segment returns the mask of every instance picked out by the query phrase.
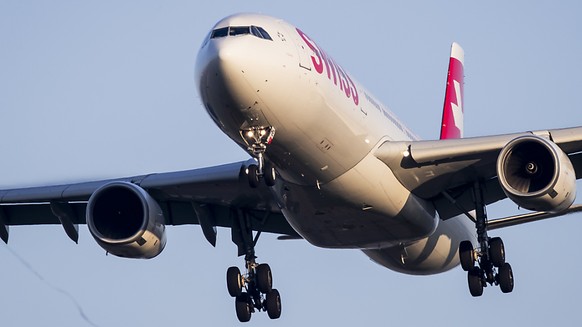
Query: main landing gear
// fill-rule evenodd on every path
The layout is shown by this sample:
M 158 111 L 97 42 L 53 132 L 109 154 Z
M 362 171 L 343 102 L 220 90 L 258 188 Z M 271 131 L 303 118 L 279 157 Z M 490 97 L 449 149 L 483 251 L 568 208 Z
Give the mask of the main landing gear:
M 483 289 L 488 285 L 498 285 L 503 293 L 511 293 L 514 287 L 514 279 L 511 265 L 505 261 L 505 251 L 502 239 L 498 237 L 490 238 L 487 233 L 487 217 L 482 195 L 481 185 L 477 182 L 474 188 L 475 202 L 475 217 L 470 216 L 466 211 L 465 214 L 475 221 L 477 232 L 479 247 L 474 249 L 471 241 L 464 241 L 460 243 L 459 250 L 459 256 L 462 269 L 468 272 L 468 284 L 471 295 L 477 297 L 483 295 Z
M 281 313 L 281 298 L 278 290 L 272 287 L 272 274 L 269 265 L 265 263 L 261 264 L 257 264 L 253 258 L 245 258 L 247 274 L 242 275 L 238 267 L 230 267 L 227 271 L 227 288 L 230 295 L 235 298 L 235 308 L 237 317 L 240 322 L 248 322 L 255 309 L 259 311 L 266 311 L 270 319 L 276 319 L 280 317 Z
M 249 184 L 253 189 L 260 185 L 260 180 L 264 179 L 266 185 L 270 187 L 275 185 L 276 177 L 276 173 L 275 169 L 271 163 L 266 161 L 264 157 L 267 146 L 272 142 L 275 132 L 275 127 L 250 127 L 252 128 L 240 130 L 240 134 L 248 146 L 248 149 L 258 161 L 258 165 L 250 165 L 247 169 L 248 180 Z
M 259 264 L 256 262 L 255 249 L 256 244 L 260 235 L 259 231 L 253 239 L 253 234 L 248 213 L 239 209 L 231 211 L 234 215 L 234 223 L 232 229 L 232 240 L 238 247 L 239 251 L 239 255 L 245 254 L 245 272 L 243 275 L 239 268 L 235 266 L 228 268 L 226 276 L 227 288 L 230 295 L 235 298 L 235 308 L 237 317 L 240 322 L 248 322 L 255 311 L 266 311 L 270 319 L 276 319 L 280 317 L 282 308 L 281 303 L 281 297 L 279 291 L 273 288 L 273 279 L 271 269 L 269 265 L 265 263 Z M 267 220 L 268 215 L 263 218 L 263 222 Z

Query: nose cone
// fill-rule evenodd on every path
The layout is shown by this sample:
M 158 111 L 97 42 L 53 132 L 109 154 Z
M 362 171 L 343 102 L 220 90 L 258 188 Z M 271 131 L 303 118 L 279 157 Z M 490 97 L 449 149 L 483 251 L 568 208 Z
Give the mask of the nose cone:
M 250 122 L 264 124 L 265 120 L 261 111 L 262 102 L 259 98 L 258 91 L 261 87 L 259 80 L 264 80 L 264 70 L 260 62 L 260 54 L 257 50 L 256 43 L 263 41 L 259 39 L 254 40 L 252 35 L 247 37 L 231 37 L 212 39 L 199 51 L 196 67 L 196 75 L 199 91 L 204 105 L 207 111 L 218 126 L 232 138 L 240 138 L 238 131 Z
M 215 43 L 216 53 L 216 59 L 221 67 L 227 73 L 229 66 L 242 65 L 244 57 L 243 58 L 244 54 L 242 52 L 242 47 L 238 47 L 235 43 L 227 41 L 225 42 Z
M 229 45 L 229 42 L 224 42 L 224 40 L 212 40 L 206 43 L 199 51 L 197 57 L 195 71 L 195 76 L 198 83 L 208 78 L 208 74 L 216 74 L 224 64 L 228 60 L 232 59 L 233 51 Z
M 214 106 L 217 99 L 236 98 L 231 100 L 237 100 L 242 101 L 238 97 L 249 93 L 250 89 L 251 91 L 249 77 L 256 69 L 248 58 L 247 47 L 237 40 L 220 39 L 214 42 L 211 42 L 204 48 L 200 50 L 197 61 L 196 72 L 200 94 L 205 104 L 209 102 Z M 229 103 L 230 107 L 235 103 Z
M 246 80 L 249 74 L 256 70 L 253 63 L 249 58 L 249 46 L 239 39 L 233 38 L 231 39 L 224 38 L 220 39 L 214 39 L 199 51 L 196 67 L 196 76 L 202 97 L 206 96 L 206 92 L 210 87 L 214 90 L 223 89 L 227 89 L 232 92 L 244 85 L 249 83 Z
M 218 57 L 219 50 L 217 46 L 216 42 L 207 42 L 199 51 L 196 59 L 195 72 L 195 78 L 199 91 L 202 91 L 202 88 L 207 84 L 206 82 L 210 76 L 218 72 L 219 62 L 219 55 Z

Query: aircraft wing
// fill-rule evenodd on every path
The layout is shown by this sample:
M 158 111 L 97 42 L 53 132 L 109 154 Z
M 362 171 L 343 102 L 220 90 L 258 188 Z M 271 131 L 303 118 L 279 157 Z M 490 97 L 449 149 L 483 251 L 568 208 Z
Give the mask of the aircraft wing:
M 0 190 L 0 228 L 0 236 L 7 242 L 7 225 L 62 224 L 70 237 L 76 241 L 70 230 L 72 225 L 85 224 L 85 214 L 87 202 L 92 194 L 101 187 L 112 182 L 127 182 L 138 185 L 145 190 L 158 202 L 163 213 L 166 225 L 201 224 L 206 237 L 209 230 L 217 226 L 226 227 L 233 227 L 232 210 L 243 209 L 248 213 L 253 230 L 275 233 L 291 237 L 299 237 L 281 213 L 270 191 L 263 185 L 257 188 L 250 188 L 245 170 L 249 163 L 244 161 L 218 166 L 184 171 L 136 176 L 124 178 L 53 186 Z M 69 217 L 69 223 L 63 223 L 62 217 Z M 201 215 L 202 211 L 212 214 Z
M 530 137 L 555 143 L 568 157 L 575 171 L 576 178 L 582 178 L 582 127 L 561 129 L 481 137 L 424 141 L 414 141 L 384 142 L 375 152 L 376 157 L 389 166 L 401 183 L 419 197 L 432 200 L 441 218 L 447 219 L 475 209 L 473 193 L 475 183 L 480 183 L 485 204 L 489 204 L 508 197 L 500 184 L 497 169 L 497 161 L 503 149 L 511 142 L 521 137 Z

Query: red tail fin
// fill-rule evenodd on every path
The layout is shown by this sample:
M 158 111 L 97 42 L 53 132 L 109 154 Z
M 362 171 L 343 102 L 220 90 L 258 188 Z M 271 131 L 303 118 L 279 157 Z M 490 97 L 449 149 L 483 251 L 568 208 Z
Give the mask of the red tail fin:
M 449 64 L 445 97 L 441 128 L 440 139 L 451 139 L 463 137 L 463 108 L 464 70 L 464 51 L 457 43 L 453 43 L 451 49 L 451 54 Z

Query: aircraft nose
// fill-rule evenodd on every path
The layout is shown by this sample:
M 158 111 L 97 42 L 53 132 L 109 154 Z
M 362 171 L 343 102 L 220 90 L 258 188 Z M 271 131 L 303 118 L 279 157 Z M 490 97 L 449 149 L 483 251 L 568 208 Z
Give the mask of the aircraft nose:
M 212 74 L 212 71 L 216 71 L 219 59 L 219 50 L 214 42 L 210 42 L 203 46 L 199 51 L 196 60 L 195 71 L 195 75 L 196 79 L 201 87 L 204 83 L 203 81 L 207 80 L 209 74 Z
M 215 42 L 211 42 L 205 47 L 201 49 L 197 61 L 198 89 L 203 103 L 207 111 L 219 126 L 230 126 L 229 129 L 236 131 L 235 139 L 239 137 L 238 130 L 245 121 L 265 122 L 262 111 L 262 102 L 259 98 L 257 90 L 261 87 L 257 81 L 265 80 L 256 51 L 244 39 L 240 40 L 236 39 L 219 39 Z
M 234 54 L 233 46 L 228 42 L 222 42 L 221 44 L 217 44 L 216 47 L 216 61 L 217 59 L 219 65 L 222 66 L 227 65 L 233 61 L 236 57 Z
M 226 77 L 232 78 L 240 74 L 244 69 L 244 59 L 239 48 L 237 51 L 237 45 L 229 40 L 217 40 L 219 41 L 209 43 L 199 51 L 196 66 L 196 76 L 200 90 L 209 86 L 209 83 L 215 83 L 217 78 Z M 228 85 L 222 85 L 223 88 Z

